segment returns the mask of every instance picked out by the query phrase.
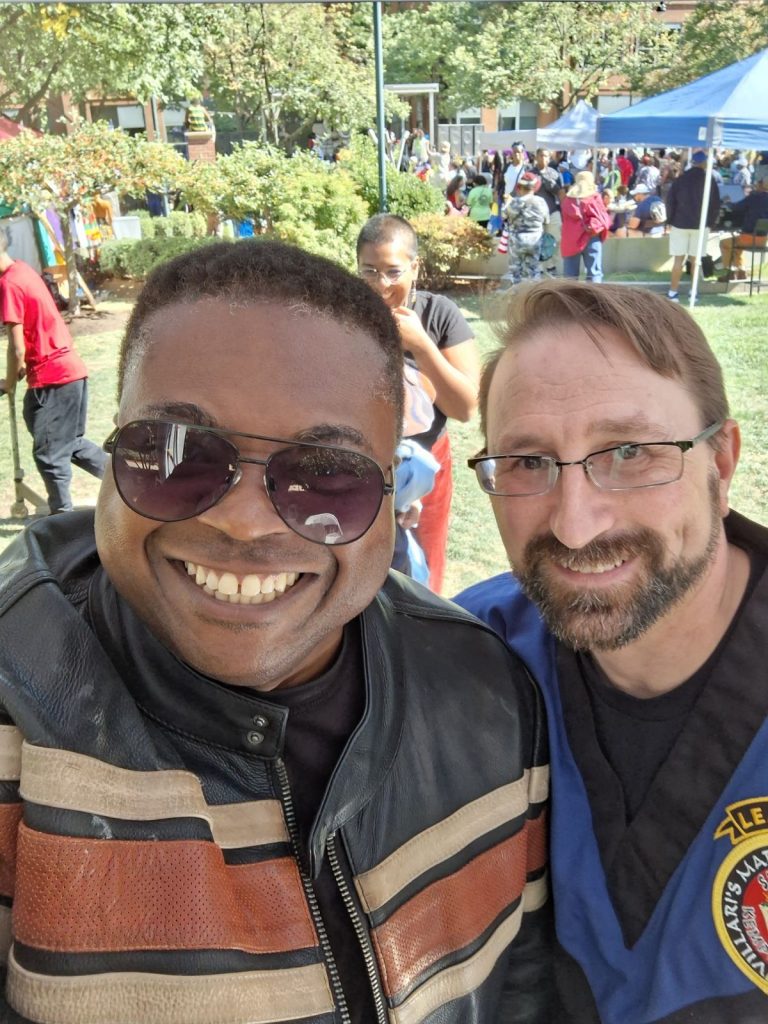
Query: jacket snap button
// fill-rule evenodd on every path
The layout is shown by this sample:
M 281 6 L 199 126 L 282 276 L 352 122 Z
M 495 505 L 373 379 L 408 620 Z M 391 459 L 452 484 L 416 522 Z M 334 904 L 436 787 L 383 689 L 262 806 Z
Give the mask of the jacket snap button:
M 255 746 L 259 746 L 264 740 L 264 734 L 257 731 L 250 731 L 247 735 L 247 740 L 251 745 Z
M 255 715 L 252 719 L 253 725 L 260 729 L 266 729 L 269 724 L 268 720 L 262 715 Z

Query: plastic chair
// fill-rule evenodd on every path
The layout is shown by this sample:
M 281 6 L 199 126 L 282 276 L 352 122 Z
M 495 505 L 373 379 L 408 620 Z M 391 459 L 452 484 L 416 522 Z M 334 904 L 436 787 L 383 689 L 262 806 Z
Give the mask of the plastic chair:
M 749 296 L 751 297 L 754 289 L 761 293 L 763 261 L 768 247 L 768 237 L 766 237 L 763 244 L 738 244 L 738 248 L 742 253 L 751 253 L 751 261 L 749 285 Z M 763 217 L 756 222 L 752 233 L 753 237 L 758 236 L 768 236 L 768 219 Z M 758 275 L 755 279 L 755 256 L 759 254 Z

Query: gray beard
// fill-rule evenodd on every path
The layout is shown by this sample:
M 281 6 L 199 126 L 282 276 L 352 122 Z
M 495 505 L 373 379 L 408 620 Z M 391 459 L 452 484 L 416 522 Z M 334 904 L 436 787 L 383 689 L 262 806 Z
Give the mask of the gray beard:
M 721 524 L 717 479 L 713 478 L 710 487 L 711 528 L 705 550 L 695 558 L 679 558 L 670 566 L 664 567 L 665 546 L 660 536 L 649 528 L 626 532 L 602 540 L 598 539 L 575 551 L 564 546 L 551 534 L 536 538 L 526 546 L 520 568 L 515 566 L 515 574 L 524 591 L 537 607 L 549 630 L 566 645 L 576 650 L 616 650 L 636 640 L 682 599 L 703 576 L 713 560 L 720 534 Z M 572 568 L 639 557 L 643 558 L 646 571 L 642 578 L 633 584 L 621 585 L 599 592 L 559 586 L 546 571 L 551 560 L 567 562 Z

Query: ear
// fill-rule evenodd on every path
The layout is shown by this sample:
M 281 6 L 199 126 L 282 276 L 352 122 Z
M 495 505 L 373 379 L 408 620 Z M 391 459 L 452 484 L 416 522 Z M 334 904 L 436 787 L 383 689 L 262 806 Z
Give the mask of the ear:
M 741 447 L 741 438 L 739 426 L 733 419 L 727 419 L 718 436 L 718 448 L 714 452 L 714 461 L 719 480 L 720 500 L 720 510 L 723 517 L 727 516 L 729 509 L 728 495 L 731 482 L 739 459 Z

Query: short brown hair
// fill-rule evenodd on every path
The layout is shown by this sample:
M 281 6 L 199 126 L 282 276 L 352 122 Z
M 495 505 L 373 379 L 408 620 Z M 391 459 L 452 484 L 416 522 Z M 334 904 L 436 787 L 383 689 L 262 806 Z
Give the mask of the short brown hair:
M 701 413 L 702 428 L 727 419 L 729 412 L 721 367 L 696 321 L 678 304 L 644 289 L 622 285 L 581 283 L 569 280 L 543 282 L 518 289 L 509 303 L 500 332 L 502 347 L 492 354 L 484 367 L 479 394 L 479 405 L 483 432 L 487 439 L 487 410 L 489 390 L 496 367 L 506 350 L 524 341 L 525 337 L 543 328 L 575 322 L 587 331 L 597 347 L 602 350 L 601 341 L 595 332 L 595 328 L 610 327 L 624 335 L 635 350 L 642 363 L 663 377 L 679 380 L 691 394 Z

